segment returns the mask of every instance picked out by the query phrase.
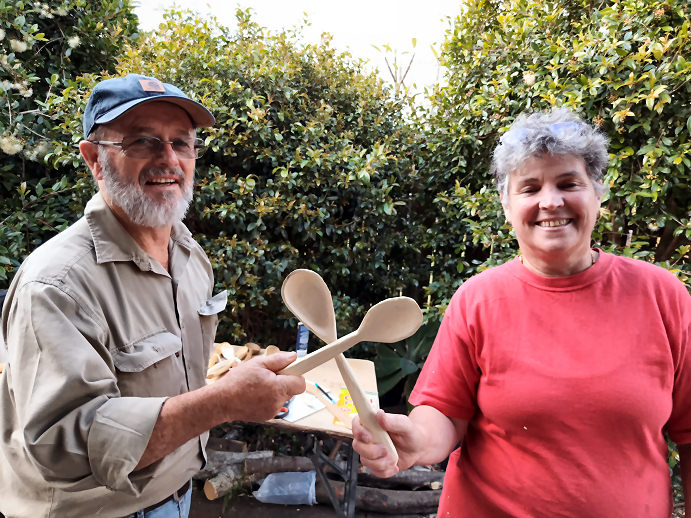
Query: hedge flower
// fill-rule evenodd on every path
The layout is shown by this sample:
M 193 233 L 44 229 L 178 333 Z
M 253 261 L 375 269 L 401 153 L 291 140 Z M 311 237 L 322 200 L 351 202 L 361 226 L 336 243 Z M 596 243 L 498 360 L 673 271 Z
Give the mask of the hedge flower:
M 79 37 L 80 36 L 74 35 L 67 40 L 67 43 L 70 48 L 75 48 L 79 45 L 81 41 Z
M 28 48 L 28 45 L 23 41 L 15 39 L 10 39 L 10 46 L 13 51 L 19 53 L 25 52 Z
M 0 28 L 0 41 L 2 41 L 5 37 L 5 30 Z
M 40 141 L 36 146 L 32 148 L 28 147 L 24 149 L 24 156 L 28 159 L 32 161 L 38 161 L 42 160 L 49 151 L 49 144 L 45 141 Z
M 18 153 L 22 150 L 22 145 L 20 140 L 13 136 L 8 135 L 0 137 L 0 150 L 9 155 L 14 155 Z
M 531 86 L 535 84 L 536 80 L 536 76 L 534 72 L 532 71 L 528 71 L 523 73 L 523 79 L 524 83 L 528 86 Z

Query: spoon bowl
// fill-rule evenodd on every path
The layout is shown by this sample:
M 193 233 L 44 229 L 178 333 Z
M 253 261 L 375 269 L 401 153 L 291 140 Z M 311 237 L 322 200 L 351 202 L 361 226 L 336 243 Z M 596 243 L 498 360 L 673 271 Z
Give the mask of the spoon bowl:
M 293 270 L 285 279 L 281 289 L 281 296 L 287 308 L 313 333 L 328 344 L 337 341 L 336 318 L 331 293 L 321 276 L 313 271 L 305 269 Z
M 345 351 L 354 345 L 363 341 L 387 343 L 397 342 L 413 334 L 420 326 L 422 322 L 422 313 L 414 300 L 407 297 L 396 297 L 383 300 L 370 308 L 357 330 L 315 351 L 304 356 L 279 372 L 279 374 L 301 375 Z M 324 328 L 319 321 L 311 322 L 311 315 L 306 311 L 300 311 L 301 307 L 292 306 L 286 303 L 289 309 L 311 330 L 317 335 L 326 339 L 332 337 L 328 327 Z M 320 331 L 327 331 L 323 336 Z

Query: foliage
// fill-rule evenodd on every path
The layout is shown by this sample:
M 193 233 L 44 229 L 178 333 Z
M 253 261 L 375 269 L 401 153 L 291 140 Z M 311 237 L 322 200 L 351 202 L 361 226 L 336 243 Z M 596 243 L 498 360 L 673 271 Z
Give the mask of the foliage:
M 413 245 L 400 238 L 410 222 L 406 196 L 418 178 L 413 160 L 414 135 L 380 79 L 362 71 L 361 63 L 332 49 L 327 38 L 318 45 L 302 44 L 294 31 L 272 34 L 255 24 L 247 11 L 237 10 L 238 29 L 232 31 L 211 19 L 202 19 L 189 12 L 170 11 L 159 29 L 128 45 L 118 61 L 117 74 L 137 71 L 175 84 L 208 107 L 217 118 L 216 126 L 200 133 L 211 148 L 197 163 L 197 196 L 186 222 L 211 259 L 219 289 L 229 289 L 229 305 L 221 321 L 219 336 L 226 340 L 247 340 L 284 345 L 295 343 L 294 321 L 281 303 L 279 288 L 286 273 L 300 266 L 318 271 L 336 295 L 335 306 L 340 327 L 348 333 L 356 328 L 367 307 L 386 297 L 416 290 L 407 272 L 417 263 Z M 77 127 L 84 92 L 90 88 L 92 78 L 84 78 L 62 98 L 52 98 L 51 109 L 76 115 L 65 118 L 65 127 Z M 64 148 L 57 160 L 64 164 L 77 160 L 76 150 Z
M 386 394 L 403 382 L 399 395 L 404 395 L 406 400 L 413 388 L 424 363 L 428 355 L 438 330 L 442 315 L 430 313 L 418 331 L 407 340 L 393 344 L 382 344 L 378 346 L 375 365 L 377 377 L 377 386 L 380 394 Z
M 216 127 L 199 132 L 211 149 L 197 164 L 197 196 L 186 222 L 211 257 L 219 289 L 229 289 L 230 304 L 221 321 L 220 339 L 293 345 L 295 322 L 283 307 L 278 289 L 287 271 L 300 267 L 317 270 L 331 287 L 341 335 L 356 328 L 368 307 L 386 297 L 405 294 L 427 304 L 426 325 L 409 341 L 384 348 L 362 343 L 355 354 L 376 359 L 384 388 L 415 379 L 448 299 L 462 280 L 515 255 L 516 245 L 489 176 L 489 160 L 498 137 L 521 111 L 566 104 L 601 126 L 611 139 L 611 164 L 606 177 L 610 187 L 594 237 L 603 249 L 658 262 L 689 283 L 689 185 L 691 125 L 688 4 L 680 0 L 621 0 L 593 5 L 583 0 L 479 0 L 469 3 L 448 34 L 443 54 L 448 85 L 433 92 L 428 108 L 413 107 L 363 70 L 362 63 L 331 48 L 328 36 L 318 46 L 302 43 L 299 28 L 274 34 L 254 23 L 248 11 L 237 10 L 237 31 L 187 12 L 169 11 L 162 26 L 150 34 L 137 35 L 136 21 L 128 1 L 31 3 L 0 1 L 0 88 L 0 151 L 2 158 L 0 222 L 0 287 L 6 287 L 15 268 L 33 248 L 78 218 L 93 189 L 75 146 L 81 136 L 81 113 L 92 86 L 102 78 L 132 72 L 150 74 L 175 84 L 208 107 L 217 117 Z
M 0 0 L 0 159 L 0 199 L 4 200 L 0 207 L 0 287 L 6 287 L 15 269 L 25 256 L 49 237 L 76 220 L 91 189 L 88 180 L 79 170 L 78 161 L 55 168 L 46 163 L 56 150 L 73 147 L 81 137 L 81 130 L 64 132 L 56 127 L 60 114 L 47 114 L 46 104 L 51 96 L 70 85 L 72 80 L 79 74 L 112 70 L 123 45 L 129 39 L 136 37 L 137 20 L 128 1 L 116 0 L 97 2 L 82 0 L 45 3 Z
M 427 218 L 433 238 L 424 243 L 434 263 L 430 295 L 435 303 L 444 304 L 457 287 L 452 279 L 463 279 L 488 266 L 502 262 L 513 256 L 516 247 L 506 225 L 489 173 L 490 156 L 498 138 L 520 112 L 566 105 L 601 127 L 610 138 L 610 165 L 605 179 L 610 186 L 594 236 L 602 249 L 659 263 L 689 283 L 691 230 L 689 211 L 689 177 L 691 169 L 691 107 L 688 102 L 691 92 L 689 3 L 683 0 L 630 0 L 606 1 L 596 5 L 583 0 L 479 0 L 467 3 L 465 12 L 458 16 L 446 40 L 442 58 L 448 69 L 448 85 L 432 94 L 432 110 L 428 117 L 427 148 L 424 163 L 425 196 L 434 196 Z

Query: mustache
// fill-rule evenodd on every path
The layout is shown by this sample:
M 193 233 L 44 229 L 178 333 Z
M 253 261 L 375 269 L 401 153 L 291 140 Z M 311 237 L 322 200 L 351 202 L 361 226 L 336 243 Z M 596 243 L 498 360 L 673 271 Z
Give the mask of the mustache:
M 139 183 L 142 185 L 151 180 L 161 177 L 168 177 L 172 176 L 179 184 L 184 184 L 185 179 L 185 175 L 181 168 L 150 168 L 142 171 L 139 176 Z

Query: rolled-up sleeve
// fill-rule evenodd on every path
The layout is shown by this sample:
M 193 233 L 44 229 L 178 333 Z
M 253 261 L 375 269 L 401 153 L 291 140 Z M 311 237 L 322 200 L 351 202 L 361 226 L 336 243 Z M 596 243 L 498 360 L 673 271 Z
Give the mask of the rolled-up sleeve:
M 44 479 L 68 491 L 71 485 L 81 490 L 91 477 L 94 486 L 102 485 L 114 490 L 137 494 L 141 490 L 128 478 L 145 450 L 165 397 L 137 398 L 120 396 L 115 369 L 106 341 L 108 333 L 98 316 L 60 285 L 32 281 L 16 290 L 9 319 L 7 342 L 15 408 L 26 451 Z
M 145 450 L 165 398 L 139 398 L 126 397 L 109 400 L 99 408 L 91 425 L 88 436 L 87 449 L 91 466 L 95 479 L 110 489 L 137 493 L 139 489 L 132 484 L 128 477 L 140 459 Z

